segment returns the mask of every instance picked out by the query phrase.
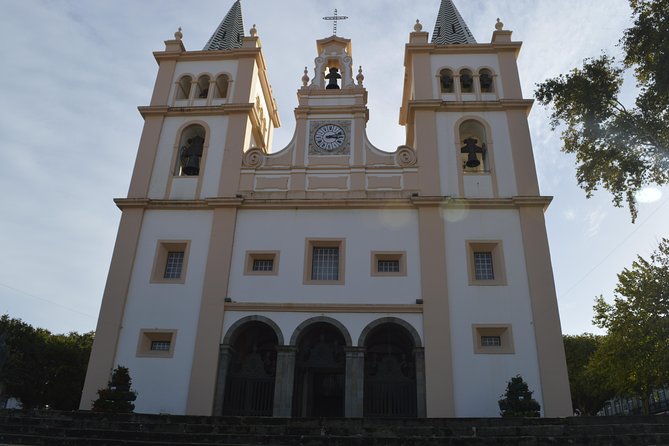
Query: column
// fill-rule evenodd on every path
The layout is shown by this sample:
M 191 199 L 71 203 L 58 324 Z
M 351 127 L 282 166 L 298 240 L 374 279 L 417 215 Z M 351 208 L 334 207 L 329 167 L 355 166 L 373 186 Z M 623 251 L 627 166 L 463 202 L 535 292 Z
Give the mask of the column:
M 364 374 L 364 362 L 365 348 L 361 347 L 345 347 L 346 355 L 346 367 L 345 390 L 345 417 L 351 418 L 363 416 Z
M 426 396 L 425 373 L 425 357 L 424 348 L 414 348 L 414 355 L 416 379 L 416 395 L 417 409 L 416 416 L 419 418 L 426 418 Z
M 292 406 L 294 379 L 295 361 L 297 348 L 293 346 L 277 346 L 277 356 L 275 380 L 275 386 L 273 410 L 273 417 L 279 417 L 288 418 L 292 416 Z
M 213 416 L 221 416 L 223 413 L 223 407 L 225 395 L 225 389 L 227 378 L 227 373 L 229 369 L 229 365 L 232 358 L 232 349 L 230 345 L 222 344 L 219 349 L 219 359 L 215 392 L 214 399 L 214 405 Z

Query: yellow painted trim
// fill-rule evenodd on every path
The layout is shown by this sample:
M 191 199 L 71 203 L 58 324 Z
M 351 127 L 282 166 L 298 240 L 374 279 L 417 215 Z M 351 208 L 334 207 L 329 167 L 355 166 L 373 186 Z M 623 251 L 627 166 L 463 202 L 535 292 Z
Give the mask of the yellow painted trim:
M 250 312 L 290 312 L 313 313 L 392 313 L 419 314 L 423 313 L 423 306 L 416 304 L 395 305 L 373 304 L 301 304 L 279 303 L 265 303 L 227 302 L 225 305 L 225 311 Z

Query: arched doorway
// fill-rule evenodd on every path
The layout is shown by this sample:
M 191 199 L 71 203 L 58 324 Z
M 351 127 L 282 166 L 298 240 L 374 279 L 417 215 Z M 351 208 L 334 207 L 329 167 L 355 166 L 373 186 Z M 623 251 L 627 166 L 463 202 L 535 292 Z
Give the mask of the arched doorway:
M 300 417 L 344 417 L 345 389 L 345 366 L 346 360 L 344 348 L 346 344 L 345 339 L 340 330 L 330 323 L 324 322 L 316 322 L 301 331 L 296 343 L 297 349 L 295 368 L 295 377 L 293 399 L 293 416 Z
M 272 416 L 274 396 L 276 365 L 276 349 L 278 342 L 276 333 L 272 327 L 260 321 L 249 321 L 236 328 L 230 341 L 231 351 L 230 363 L 226 379 L 223 408 L 223 415 L 250 416 Z
M 417 417 L 417 410 L 416 362 L 414 352 L 416 346 L 413 337 L 404 327 L 392 322 L 384 322 L 371 329 L 364 338 L 365 345 L 364 412 L 364 417 Z

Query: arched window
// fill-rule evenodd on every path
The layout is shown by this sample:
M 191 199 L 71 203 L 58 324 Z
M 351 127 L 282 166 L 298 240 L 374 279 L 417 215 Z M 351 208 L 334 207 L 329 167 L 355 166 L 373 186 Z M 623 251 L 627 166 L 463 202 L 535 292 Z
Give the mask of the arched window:
M 223 74 L 217 77 L 216 80 L 214 95 L 214 98 L 226 98 L 228 94 L 228 90 L 229 78 L 227 75 Z
M 479 122 L 474 120 L 467 120 L 460 125 L 459 130 L 460 153 L 463 170 L 467 172 L 480 172 L 489 170 L 488 165 L 487 140 L 485 129 L 483 125 Z
M 474 84 L 473 75 L 471 71 L 467 69 L 460 70 L 460 84 L 462 93 L 470 93 L 474 92 Z
M 206 131 L 201 125 L 194 124 L 183 130 L 180 141 L 177 160 L 174 174 L 178 176 L 199 176 L 201 160 L 203 153 Z
M 482 93 L 490 93 L 494 92 L 494 87 L 493 76 L 491 71 L 487 69 L 481 69 L 479 72 L 479 80 Z
M 198 78 L 197 85 L 196 95 L 196 99 L 205 99 L 208 97 L 210 82 L 210 77 L 207 75 L 203 75 Z
M 192 83 L 192 77 L 187 75 L 179 79 L 177 87 L 177 94 L 176 99 L 180 100 L 184 100 L 190 98 L 190 91 Z
M 440 71 L 440 84 L 442 93 L 453 93 L 454 89 L 453 72 L 449 69 L 444 69 Z

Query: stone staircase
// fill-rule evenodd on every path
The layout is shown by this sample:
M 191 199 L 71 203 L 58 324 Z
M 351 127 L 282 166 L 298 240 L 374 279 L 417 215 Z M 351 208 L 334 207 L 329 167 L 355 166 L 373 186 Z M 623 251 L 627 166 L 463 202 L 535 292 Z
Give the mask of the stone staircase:
M 652 446 L 669 445 L 669 417 L 614 417 L 547 419 L 296 419 L 234 417 L 221 418 L 161 415 L 123 414 L 107 415 L 83 412 L 31 411 L 0 411 L 0 445 L 96 446 L 139 445 L 209 445 L 246 446 L 255 445 L 278 446 L 416 446 L 480 445 L 528 446 L 543 445 L 643 445 Z

